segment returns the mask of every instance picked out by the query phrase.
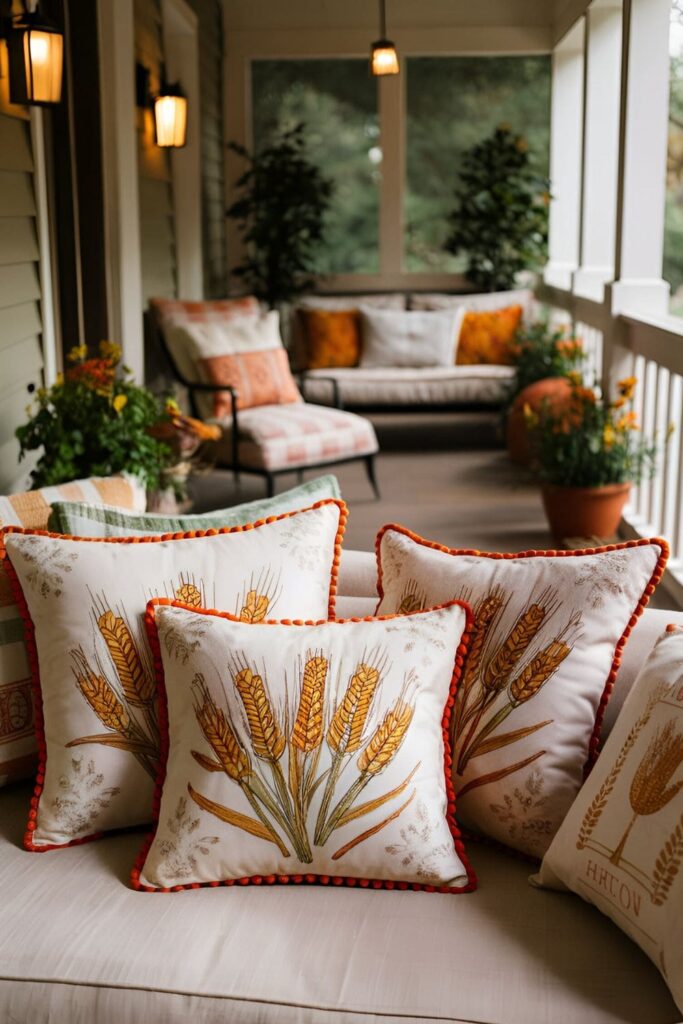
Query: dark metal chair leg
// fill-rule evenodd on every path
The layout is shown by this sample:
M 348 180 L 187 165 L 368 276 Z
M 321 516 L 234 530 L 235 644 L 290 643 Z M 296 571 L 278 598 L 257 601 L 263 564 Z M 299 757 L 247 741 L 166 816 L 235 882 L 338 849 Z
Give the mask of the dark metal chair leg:
M 266 487 L 267 497 L 271 498 L 274 496 L 275 488 L 275 479 L 272 473 L 266 473 Z
M 364 461 L 367 475 L 376 499 L 379 500 L 381 496 L 375 473 L 375 457 L 374 454 L 365 457 Z

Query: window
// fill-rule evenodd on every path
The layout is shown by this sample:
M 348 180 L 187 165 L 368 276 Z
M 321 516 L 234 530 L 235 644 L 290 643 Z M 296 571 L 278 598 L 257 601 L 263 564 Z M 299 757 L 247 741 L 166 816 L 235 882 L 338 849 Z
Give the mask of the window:
M 683 0 L 675 0 L 672 4 L 669 43 L 670 67 L 669 120 L 663 265 L 662 277 L 671 285 L 670 312 L 683 317 Z
M 448 218 L 453 208 L 459 160 L 462 153 L 486 137 L 501 123 L 508 123 L 512 130 L 526 136 L 540 174 L 548 175 L 549 146 L 551 63 L 548 56 L 517 57 L 409 57 L 405 62 L 407 78 L 407 176 L 405 192 L 405 270 L 416 272 L 462 270 L 463 261 L 443 251 L 449 232 Z
M 320 274 L 349 273 L 379 273 L 379 188 L 381 156 L 376 82 L 368 76 L 367 59 L 256 60 L 252 62 L 253 139 L 256 150 L 268 143 L 276 134 L 301 122 L 305 123 L 310 157 L 336 185 L 329 215 L 326 244 L 318 260 Z

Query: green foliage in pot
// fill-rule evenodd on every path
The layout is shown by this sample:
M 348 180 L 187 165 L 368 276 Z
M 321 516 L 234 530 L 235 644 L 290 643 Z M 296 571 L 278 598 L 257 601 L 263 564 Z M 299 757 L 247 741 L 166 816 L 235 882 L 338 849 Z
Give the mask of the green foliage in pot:
M 36 402 L 27 408 L 28 422 L 17 429 L 16 434 L 20 444 L 20 460 L 29 451 L 43 451 L 31 475 L 32 488 L 38 488 L 93 476 L 105 476 L 125 472 L 135 475 L 150 489 L 159 487 L 163 481 L 164 472 L 172 460 L 171 447 L 151 436 L 149 431 L 167 417 L 163 403 L 145 388 L 135 384 L 128 369 L 120 365 L 121 353 L 119 346 L 109 342 L 101 342 L 99 358 L 87 358 L 87 346 L 76 346 L 69 354 L 70 367 L 49 389 L 39 388 L 35 394 Z
M 515 376 L 510 388 L 510 402 L 529 385 L 547 378 L 564 377 L 577 370 L 585 359 L 585 354 L 581 340 L 567 337 L 565 329 L 551 327 L 547 314 L 540 320 L 520 327 L 511 350 Z
M 521 271 L 539 269 L 545 261 L 547 253 L 549 190 L 549 181 L 535 171 L 525 138 L 514 134 L 506 125 L 500 125 L 490 137 L 474 146 L 463 155 L 455 197 L 457 204 L 449 219 L 453 229 L 446 243 L 446 250 L 455 255 L 464 254 L 468 260 L 465 277 L 477 290 L 486 292 L 508 290 L 515 286 L 517 276 Z
M 272 307 L 295 300 L 315 285 L 315 255 L 324 238 L 325 218 L 333 192 L 333 185 L 307 157 L 304 124 L 299 125 L 284 133 L 271 144 L 252 154 L 240 145 L 231 142 L 229 147 L 247 161 L 247 168 L 235 184 L 240 194 L 227 210 L 227 216 L 236 221 L 241 232 L 247 253 L 245 260 L 233 272 L 243 279 L 249 291 Z
M 656 437 L 651 443 L 640 432 L 636 414 L 632 406 L 637 379 L 631 376 L 619 382 L 617 398 L 610 402 L 602 397 L 597 389 L 584 386 L 580 373 L 569 374 L 572 390 L 569 407 L 558 412 L 545 408 L 538 412 L 525 408 L 526 423 L 532 433 L 532 442 L 536 457 L 538 474 L 543 482 L 559 486 L 582 487 L 598 487 L 610 484 L 637 483 L 646 475 L 654 476 L 659 448 Z

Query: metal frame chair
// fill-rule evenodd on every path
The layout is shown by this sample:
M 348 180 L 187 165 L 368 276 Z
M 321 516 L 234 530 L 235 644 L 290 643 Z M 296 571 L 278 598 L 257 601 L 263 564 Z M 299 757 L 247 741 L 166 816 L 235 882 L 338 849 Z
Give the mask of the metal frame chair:
M 179 369 L 168 345 L 163 330 L 151 310 L 145 314 L 146 322 L 153 341 L 158 342 L 167 364 L 174 379 L 188 390 L 193 415 L 201 418 L 195 398 L 196 393 L 207 393 L 228 392 L 231 397 L 231 416 L 232 420 L 231 443 L 232 457 L 231 466 L 225 467 L 232 470 L 236 483 L 239 484 L 241 474 L 253 475 L 263 477 L 266 482 L 267 497 L 272 497 L 275 492 L 275 478 L 289 473 L 297 473 L 298 479 L 302 480 L 304 471 L 325 469 L 331 466 L 359 461 L 363 461 L 367 477 L 376 499 L 381 498 L 376 476 L 375 463 L 375 453 L 349 457 L 274 470 L 258 467 L 247 466 L 239 461 L 239 410 L 237 406 L 238 390 L 232 386 L 225 384 L 217 385 L 189 380 Z M 333 378 L 328 378 L 333 388 L 334 407 L 344 412 L 337 383 Z M 306 375 L 303 371 L 293 373 L 299 379 L 302 396 L 306 402 L 305 391 Z

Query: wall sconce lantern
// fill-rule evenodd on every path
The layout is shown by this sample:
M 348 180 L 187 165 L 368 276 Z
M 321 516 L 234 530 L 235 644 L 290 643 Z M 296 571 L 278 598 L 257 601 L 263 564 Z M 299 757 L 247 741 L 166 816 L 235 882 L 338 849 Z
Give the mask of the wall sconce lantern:
M 35 106 L 49 106 L 60 102 L 62 89 L 64 38 L 63 32 L 36 9 L 33 13 L 26 12 L 15 17 L 6 18 L 2 27 L 8 50 L 10 103 Z
M 380 38 L 371 44 L 371 71 L 374 76 L 394 75 L 400 73 L 398 54 L 394 43 L 386 37 L 385 0 L 379 0 L 380 20 Z
M 153 100 L 156 137 L 157 146 L 165 148 L 171 147 L 178 148 L 184 147 L 186 143 L 187 127 L 187 99 L 178 82 L 174 84 L 162 86 L 160 93 Z

